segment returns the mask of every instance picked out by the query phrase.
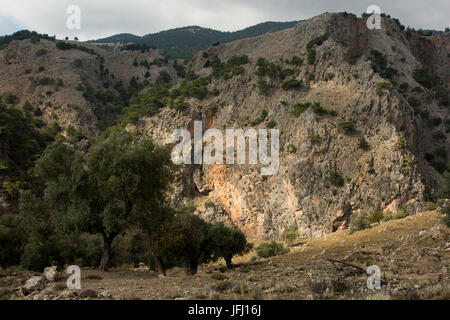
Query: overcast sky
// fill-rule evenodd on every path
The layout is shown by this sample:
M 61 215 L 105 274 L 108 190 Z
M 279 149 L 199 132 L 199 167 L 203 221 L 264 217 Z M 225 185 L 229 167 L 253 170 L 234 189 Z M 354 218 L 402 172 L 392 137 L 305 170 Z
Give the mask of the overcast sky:
M 104 37 L 118 33 L 132 33 L 138 35 L 143 35 L 182 26 L 197 25 L 224 31 L 235 31 L 264 21 L 289 21 L 306 19 L 325 12 L 338 12 L 345 11 L 360 14 L 365 11 L 369 5 L 378 5 L 385 12 L 399 19 L 405 25 L 417 28 L 442 30 L 449 25 L 450 0 L 435 0 L 431 1 L 415 0 L 268 0 L 124 0 L 1 0 L 0 11 L 0 34 L 9 34 L 21 29 L 33 30 L 62 38 L 66 36 L 77 36 L 81 41 Z M 77 5 L 81 10 L 81 30 L 69 30 L 66 23 L 69 16 L 66 12 L 69 5 Z

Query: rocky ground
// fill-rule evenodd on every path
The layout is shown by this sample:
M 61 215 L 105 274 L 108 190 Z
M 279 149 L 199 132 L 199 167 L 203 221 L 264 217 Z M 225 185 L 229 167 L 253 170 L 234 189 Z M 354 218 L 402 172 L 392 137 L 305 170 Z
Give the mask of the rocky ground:
M 382 299 L 450 299 L 450 293 L 448 268 L 450 264 L 450 230 L 441 223 L 441 216 L 436 212 L 425 212 L 399 220 L 384 222 L 370 229 L 353 234 L 343 231 L 312 240 L 298 240 L 290 253 L 282 256 L 258 260 L 250 259 L 256 254 L 252 252 L 235 260 L 236 267 L 228 271 L 221 263 L 203 265 L 196 276 L 186 276 L 182 269 L 171 269 L 166 278 L 159 278 L 158 275 L 144 266 L 136 269 L 117 269 L 104 273 L 97 270 L 82 269 L 82 290 L 71 291 L 66 289 L 65 280 L 57 280 L 58 275 L 49 267 L 43 275 L 35 274 L 15 268 L 0 271 L 0 296 L 4 299 L 32 300 L 55 299 L 62 300 L 71 299 L 142 299 L 146 300 L 201 299 Z M 369 276 L 364 271 L 370 265 L 378 265 L 381 270 L 381 290 L 368 290 L 366 283 Z

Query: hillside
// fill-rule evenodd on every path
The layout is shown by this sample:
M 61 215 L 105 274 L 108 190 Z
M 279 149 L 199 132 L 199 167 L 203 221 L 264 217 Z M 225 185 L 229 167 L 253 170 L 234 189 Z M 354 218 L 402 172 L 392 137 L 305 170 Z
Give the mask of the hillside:
M 299 241 L 287 255 L 254 261 L 255 252 L 251 252 L 247 255 L 236 260 L 236 266 L 232 269 L 226 270 L 220 263 L 204 265 L 196 276 L 186 276 L 182 269 L 177 268 L 170 271 L 167 278 L 160 278 L 146 267 L 123 269 L 118 268 L 107 273 L 89 269 L 82 270 L 83 291 L 74 291 L 64 290 L 64 280 L 47 284 L 44 290 L 34 292 L 26 297 L 14 292 L 33 274 L 18 269 L 0 270 L 0 298 L 39 300 L 42 299 L 71 300 L 95 299 L 136 300 L 198 300 L 218 299 L 271 300 L 353 299 L 360 300 L 392 300 L 449 299 L 448 274 L 449 257 L 448 250 L 449 229 L 441 224 L 438 212 L 425 212 L 405 219 L 383 223 L 371 229 L 350 235 L 342 232 L 312 240 Z M 378 265 L 381 270 L 382 289 L 378 291 L 369 290 L 366 286 L 368 275 L 356 268 L 365 269 L 372 265 Z M 336 260 L 351 264 L 347 265 L 337 262 L 331 262 Z M 85 295 L 89 292 L 89 298 Z
M 95 40 L 89 42 L 96 43 L 120 43 L 124 44 L 129 43 L 143 44 L 151 47 L 165 50 L 168 56 L 174 58 L 190 58 L 199 51 L 219 42 L 224 43 L 257 36 L 289 28 L 298 23 L 297 20 L 292 22 L 266 22 L 241 30 L 233 32 L 224 32 L 197 26 L 192 26 L 173 29 L 152 34 L 145 35 L 141 37 L 130 34 L 121 34 L 115 35 L 105 38 Z

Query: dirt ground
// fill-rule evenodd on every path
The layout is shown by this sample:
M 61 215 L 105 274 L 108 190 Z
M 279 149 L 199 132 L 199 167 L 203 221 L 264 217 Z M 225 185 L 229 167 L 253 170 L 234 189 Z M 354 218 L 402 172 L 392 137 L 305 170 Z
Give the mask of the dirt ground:
M 224 262 L 200 266 L 198 275 L 188 277 L 183 269 L 177 268 L 168 271 L 168 276 L 160 279 L 157 274 L 151 271 L 138 271 L 134 269 L 117 269 L 104 273 L 97 270 L 82 270 L 82 290 L 92 289 L 104 299 L 172 299 L 353 299 L 450 299 L 450 294 L 448 269 L 450 265 L 450 244 L 449 229 L 441 223 L 441 217 L 435 212 L 427 212 L 408 217 L 404 219 L 384 222 L 369 229 L 351 235 L 343 231 L 317 239 L 298 241 L 287 255 L 252 261 L 255 252 L 234 259 L 235 267 L 227 270 L 224 266 Z M 367 266 L 377 265 L 381 272 L 381 290 L 370 290 L 367 286 Z M 51 284 L 55 296 L 60 292 L 66 292 L 64 282 Z M 59 294 L 58 299 L 80 299 L 75 295 Z M 0 278 L 3 283 L 6 278 L 11 280 L 14 276 L 4 277 Z M 10 298 L 24 299 L 13 294 Z M 17 285 L 17 281 L 12 281 L 10 287 Z M 0 282 L 0 287 L 6 285 Z M 21 273 L 16 271 L 16 276 Z

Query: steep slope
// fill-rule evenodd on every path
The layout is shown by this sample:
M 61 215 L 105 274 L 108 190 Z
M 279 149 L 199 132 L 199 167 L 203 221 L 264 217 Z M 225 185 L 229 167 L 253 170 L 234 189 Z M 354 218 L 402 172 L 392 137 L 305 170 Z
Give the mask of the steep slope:
M 222 130 L 273 127 L 280 129 L 280 168 L 278 174 L 264 178 L 259 173 L 259 167 L 247 165 L 214 165 L 189 166 L 186 170 L 187 181 L 195 196 L 202 197 L 199 213 L 211 219 L 228 220 L 252 236 L 260 238 L 275 238 L 288 226 L 295 225 L 302 237 L 315 237 L 347 227 L 350 215 L 358 210 L 381 211 L 388 215 L 404 207 L 410 214 L 422 209 L 424 201 L 437 197 L 440 175 L 430 164 L 442 171 L 446 166 L 449 113 L 448 103 L 449 69 L 448 44 L 450 33 L 425 38 L 405 30 L 398 22 L 384 18 L 382 30 L 368 30 L 366 20 L 345 13 L 321 15 L 283 31 L 208 48 L 194 58 L 191 67 L 199 76 L 207 76 L 217 69 L 209 88 L 217 88 L 220 94 L 200 100 L 189 97 L 188 111 L 180 112 L 165 107 L 156 117 L 145 117 L 138 123 L 129 125 L 129 129 L 139 128 L 164 144 L 175 127 L 192 129 L 194 120 L 203 120 L 203 130 L 214 128 Z M 222 72 L 224 67 L 214 57 L 226 61 L 236 55 L 248 55 L 250 62 L 233 76 Z M 416 72 L 424 63 L 431 71 Z M 431 76 L 432 72 L 440 76 L 442 82 Z M 436 79 L 431 86 L 426 82 L 431 78 Z
M 113 124 L 122 107 L 128 104 L 128 100 L 133 92 L 137 92 L 152 82 L 159 76 L 159 72 L 165 70 L 175 79 L 177 75 L 172 63 L 166 60 L 161 51 L 148 49 L 143 52 L 136 50 L 110 51 L 101 49 L 85 43 L 69 42 L 42 40 L 35 42 L 27 39 L 19 41 L 13 41 L 0 51 L 0 96 L 4 97 L 6 102 L 8 96 L 14 95 L 18 99 L 10 99 L 9 105 L 23 106 L 27 100 L 31 105 L 28 110 L 35 118 L 41 120 L 46 126 L 56 122 L 63 130 L 70 126 L 81 127 L 85 135 L 92 136 L 99 134 L 101 130 Z M 147 62 L 144 67 L 143 61 Z

